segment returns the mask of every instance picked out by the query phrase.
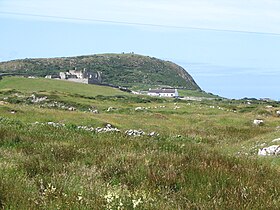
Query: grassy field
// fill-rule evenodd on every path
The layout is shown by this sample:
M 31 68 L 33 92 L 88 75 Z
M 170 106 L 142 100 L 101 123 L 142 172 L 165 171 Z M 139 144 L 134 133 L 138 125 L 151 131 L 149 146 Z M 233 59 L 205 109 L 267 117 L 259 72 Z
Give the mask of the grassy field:
M 198 90 L 194 91 L 196 90 L 191 90 L 179 89 L 178 92 L 180 97 L 197 97 L 212 98 L 218 98 L 216 99 L 220 98 L 219 96 L 211 94 L 212 93 L 208 93 L 201 91 Z
M 80 94 L 86 96 L 90 96 L 103 95 L 108 96 L 113 95 L 124 94 L 123 92 L 117 89 L 107 87 L 91 85 L 86 85 L 78 83 L 74 85 L 70 82 L 66 81 L 61 81 L 48 79 L 38 78 L 31 79 L 27 78 L 10 77 L 8 78 L 4 78 L 0 83 L 0 89 L 14 89 L 19 90 L 25 92 L 59 92 L 75 94 Z
M 208 209 L 278 209 L 280 205 L 279 161 L 277 157 L 259 158 L 256 153 L 262 144 L 271 145 L 273 140 L 280 137 L 280 119 L 275 115 L 275 111 L 280 109 L 280 104 L 276 102 L 213 100 L 200 102 L 135 96 L 110 88 L 42 79 L 28 79 L 12 77 L 0 80 L 0 209 Z M 84 126 L 91 128 L 104 127 L 108 123 L 120 130 L 119 132 L 109 132 L 101 133 L 79 127 Z M 129 136 L 124 132 L 130 129 L 141 129 L 147 134 L 140 136 Z M 265 122 L 264 126 L 253 126 L 252 121 L 261 117 Z M 160 135 L 148 136 L 153 131 Z

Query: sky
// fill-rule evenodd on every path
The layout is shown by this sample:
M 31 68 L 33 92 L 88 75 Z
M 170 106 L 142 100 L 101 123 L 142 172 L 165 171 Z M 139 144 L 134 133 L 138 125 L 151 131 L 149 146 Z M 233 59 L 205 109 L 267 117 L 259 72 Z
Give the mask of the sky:
M 183 67 L 188 71 L 203 90 L 229 98 L 240 98 L 247 97 L 280 99 L 279 91 L 280 87 L 278 80 L 280 76 L 280 15 L 280 0 L 175 0 L 171 1 L 165 0 L 60 0 L 0 0 L 0 61 L 4 61 L 23 58 L 50 57 L 59 57 L 105 53 L 133 52 L 175 62 Z

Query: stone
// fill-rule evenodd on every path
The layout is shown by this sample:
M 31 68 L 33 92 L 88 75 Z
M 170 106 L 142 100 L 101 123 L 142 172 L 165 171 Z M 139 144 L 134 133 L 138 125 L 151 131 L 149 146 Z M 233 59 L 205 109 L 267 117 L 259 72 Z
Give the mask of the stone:
M 159 136 L 159 134 L 153 131 L 154 132 L 152 132 L 147 135 L 151 137 L 158 136 Z
M 71 111 L 75 111 L 77 109 L 73 107 L 69 107 L 68 110 Z
M 179 109 L 181 108 L 179 106 L 175 106 L 174 109 L 174 110 Z
M 264 120 L 259 119 L 255 119 L 253 122 L 254 125 L 259 126 L 264 125 Z
M 113 107 L 109 107 L 107 110 L 107 112 L 109 112 L 113 110 L 114 108 Z
M 120 130 L 116 128 L 115 128 L 110 124 L 108 124 L 103 128 L 98 127 L 94 130 L 98 133 L 102 133 L 113 132 L 120 132 Z
M 125 134 L 131 136 L 140 136 L 145 135 L 145 132 L 141 130 L 134 130 L 130 129 L 130 130 L 125 131 Z
M 272 142 L 279 142 L 280 140 L 280 138 L 279 138 L 272 140 Z
M 259 149 L 258 154 L 260 156 L 275 156 L 280 155 L 280 146 L 278 145 L 274 145 L 264 148 Z

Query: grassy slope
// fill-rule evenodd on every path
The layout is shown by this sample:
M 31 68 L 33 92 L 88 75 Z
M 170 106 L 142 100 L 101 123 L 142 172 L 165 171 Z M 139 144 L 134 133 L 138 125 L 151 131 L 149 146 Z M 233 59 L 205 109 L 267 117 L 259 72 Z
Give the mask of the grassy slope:
M 178 90 L 179 96 L 186 97 L 197 97 L 212 98 L 220 98 L 219 96 L 215 95 L 202 91 L 189 90 L 185 90 L 181 89 L 182 90 Z
M 0 63 L 0 70 L 6 72 L 22 72 L 33 75 L 42 76 L 49 74 L 59 73 L 60 71 L 64 71 L 75 68 L 81 70 L 85 68 L 92 71 L 102 71 L 102 79 L 104 83 L 106 83 L 125 86 L 144 85 L 148 87 L 152 85 L 164 85 L 185 87 L 188 89 L 200 89 L 191 76 L 181 67 L 173 63 L 150 57 L 133 54 L 101 54 L 99 55 L 84 56 L 61 58 L 39 59 L 26 59 Z
M 32 79 L 26 78 L 8 77 L 4 77 L 4 79 L 0 81 L 0 88 L 3 89 L 14 89 L 22 91 L 33 92 L 40 91 L 45 92 L 49 92 L 54 91 L 75 94 L 79 94 L 87 96 L 106 95 L 104 96 L 115 95 L 125 95 L 126 93 L 114 88 L 99 86 L 93 85 L 89 85 L 65 81 L 61 81 L 48 79 L 38 78 Z
M 278 167 L 280 163 L 274 158 L 256 158 L 256 151 L 261 146 L 254 147 L 264 142 L 271 144 L 271 140 L 280 136 L 280 132 L 275 129 L 280 122 L 273 114 L 276 108 L 272 111 L 265 108 L 266 104 L 254 104 L 248 105 L 241 102 L 208 101 L 198 102 L 176 102 L 172 100 L 153 100 L 148 97 L 127 95 L 123 98 L 109 97 L 101 98 L 83 97 L 96 95 L 96 88 L 102 88 L 98 91 L 109 95 L 120 94 L 114 89 L 70 83 L 40 79 L 5 78 L 0 84 L 2 92 L 0 98 L 13 97 L 13 93 L 5 92 L 2 88 L 11 88 L 21 90 L 18 94 L 29 95 L 36 90 L 44 90 L 44 94 L 57 100 L 75 104 L 77 108 L 91 105 L 100 110 L 99 114 L 86 113 L 80 110 L 71 112 L 52 108 L 39 108 L 39 105 L 27 104 L 21 101 L 16 104 L 5 104 L 0 106 L 0 116 L 10 119 L 0 122 L 0 205 L 8 209 L 52 209 L 56 208 L 67 209 L 83 209 L 118 208 L 122 202 L 125 209 L 133 209 L 133 203 L 140 199 L 137 209 L 273 209 L 280 205 L 280 187 Z M 110 123 L 118 127 L 123 131 L 127 129 L 142 129 L 146 131 L 158 131 L 161 137 L 152 138 L 144 137 L 128 137 L 123 134 L 97 134 L 77 130 L 72 127 L 64 128 L 53 128 L 49 126 L 29 126 L 34 121 L 44 122 L 51 121 L 79 125 L 101 126 L 105 123 Z M 252 127 L 252 120 L 258 117 L 265 119 L 266 124 L 261 127 Z M 138 112 L 133 109 L 139 106 L 153 108 Z M 116 107 L 113 112 L 105 112 L 109 106 Z M 73 90 L 78 91 L 79 95 L 68 94 Z M 56 85 L 60 92 L 51 92 Z M 17 114 L 12 114 L 9 110 L 17 110 Z M 89 87 L 91 91 L 84 89 Z

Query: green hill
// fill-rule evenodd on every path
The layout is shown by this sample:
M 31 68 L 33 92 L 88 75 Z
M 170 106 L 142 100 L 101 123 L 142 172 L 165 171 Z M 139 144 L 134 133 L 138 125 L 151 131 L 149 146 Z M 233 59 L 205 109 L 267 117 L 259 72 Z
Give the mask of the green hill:
M 46 58 L 30 59 L 16 60 L 0 63 L 0 71 L 3 72 L 24 73 L 37 76 L 44 76 L 50 74 L 55 74 L 61 71 L 64 71 L 76 68 L 77 70 L 81 70 L 85 68 L 91 71 L 102 71 L 102 82 L 111 84 L 131 87 L 140 85 L 143 86 L 160 85 L 176 87 L 183 87 L 190 90 L 200 90 L 200 88 L 186 70 L 174 63 L 147 56 L 132 54 L 100 54 L 98 55 L 94 55 L 73 57 L 53 58 Z

